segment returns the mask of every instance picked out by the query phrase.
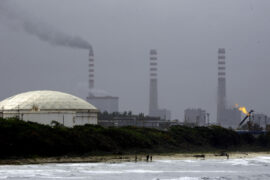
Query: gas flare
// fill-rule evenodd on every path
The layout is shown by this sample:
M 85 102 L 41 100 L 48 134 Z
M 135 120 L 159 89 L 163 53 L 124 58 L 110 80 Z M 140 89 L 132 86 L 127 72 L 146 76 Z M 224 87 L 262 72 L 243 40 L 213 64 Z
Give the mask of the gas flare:
M 244 107 L 239 107 L 239 105 L 237 104 L 235 104 L 236 108 L 238 108 L 238 110 L 247 115 L 249 115 L 248 111 L 247 111 L 246 107 L 242 106 Z
M 247 115 L 249 114 L 247 110 L 246 111 L 246 107 L 239 107 L 238 109 L 242 112 Z

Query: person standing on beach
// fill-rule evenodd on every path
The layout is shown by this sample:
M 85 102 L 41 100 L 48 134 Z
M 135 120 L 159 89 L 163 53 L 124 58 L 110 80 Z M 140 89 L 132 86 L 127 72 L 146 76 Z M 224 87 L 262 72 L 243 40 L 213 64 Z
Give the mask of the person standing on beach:
M 148 163 L 149 159 L 149 153 L 146 157 L 146 160 Z

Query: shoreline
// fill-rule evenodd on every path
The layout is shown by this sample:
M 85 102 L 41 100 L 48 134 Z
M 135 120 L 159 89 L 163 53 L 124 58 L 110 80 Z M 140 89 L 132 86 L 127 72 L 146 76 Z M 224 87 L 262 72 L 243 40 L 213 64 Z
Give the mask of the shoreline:
M 114 155 L 92 156 L 77 156 L 71 157 L 73 156 L 50 157 L 26 158 L 10 159 L 0 159 L 0 165 L 21 165 L 36 164 L 59 163 L 110 163 L 133 162 L 138 162 L 147 161 L 146 158 L 147 154 L 143 155 L 144 154 L 134 155 Z M 178 153 L 156 154 L 154 153 L 149 155 L 153 157 L 153 161 L 158 160 L 194 160 L 215 159 L 222 159 L 227 160 L 227 156 L 215 153 Z M 268 152 L 227 152 L 229 156 L 229 159 L 253 158 L 260 156 L 270 156 L 270 151 Z M 137 155 L 137 161 L 135 159 Z

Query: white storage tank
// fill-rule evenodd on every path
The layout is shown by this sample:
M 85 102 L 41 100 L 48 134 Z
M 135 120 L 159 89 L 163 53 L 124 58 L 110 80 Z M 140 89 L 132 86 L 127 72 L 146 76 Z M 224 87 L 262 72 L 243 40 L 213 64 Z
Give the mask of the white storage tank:
M 76 125 L 93 124 L 97 124 L 97 117 L 98 109 L 89 103 L 82 99 L 78 97 L 63 92 L 44 90 L 39 91 L 32 91 L 19 94 L 8 98 L 0 102 L 0 113 L 3 118 L 17 117 L 22 120 L 35 122 L 48 125 L 52 125 L 52 121 L 56 121 L 59 123 L 69 127 L 72 127 Z

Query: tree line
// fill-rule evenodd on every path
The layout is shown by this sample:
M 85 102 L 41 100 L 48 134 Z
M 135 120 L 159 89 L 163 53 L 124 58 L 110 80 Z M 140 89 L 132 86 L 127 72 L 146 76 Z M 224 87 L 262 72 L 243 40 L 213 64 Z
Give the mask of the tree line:
M 128 127 L 113 127 L 105 128 L 98 125 L 92 125 L 76 126 L 72 128 L 65 127 L 58 123 L 52 123 L 52 125 L 44 125 L 36 123 L 22 121 L 15 118 L 5 119 L 0 119 L 0 158 L 25 157 L 29 157 L 42 156 L 47 157 L 52 156 L 77 155 L 89 155 L 142 153 L 149 152 L 153 153 L 184 152 L 222 151 L 237 150 L 269 150 L 270 146 L 270 133 L 265 134 L 255 137 L 249 134 L 239 134 L 232 130 L 223 128 L 218 126 L 202 127 L 172 126 L 166 131 L 148 128 Z

